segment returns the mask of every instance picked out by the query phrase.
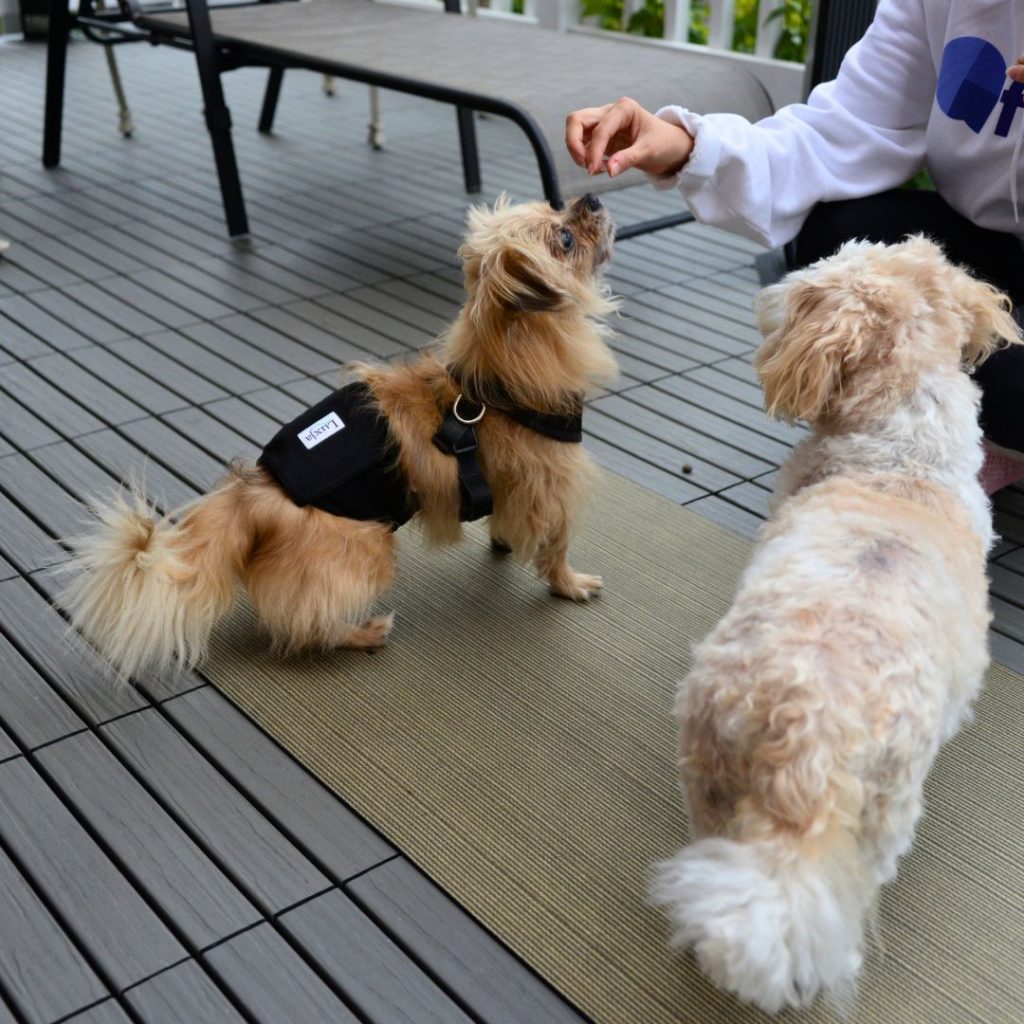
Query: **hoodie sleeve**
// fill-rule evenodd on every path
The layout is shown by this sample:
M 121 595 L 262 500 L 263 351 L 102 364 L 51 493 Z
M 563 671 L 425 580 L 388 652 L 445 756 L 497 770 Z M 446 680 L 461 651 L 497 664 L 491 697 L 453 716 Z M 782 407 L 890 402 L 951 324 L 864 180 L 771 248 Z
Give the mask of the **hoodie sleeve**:
M 658 189 L 678 186 L 696 218 L 774 247 L 794 238 L 810 209 L 818 202 L 866 196 L 898 186 L 923 168 L 925 160 L 925 133 L 936 86 L 936 72 L 928 41 L 921 0 L 880 0 L 874 21 L 862 40 L 849 51 L 835 80 L 818 86 L 804 103 L 790 105 L 754 124 L 735 114 L 698 115 L 675 105 L 657 111 L 659 118 L 684 126 L 696 139 L 691 156 L 679 175 L 653 180 Z

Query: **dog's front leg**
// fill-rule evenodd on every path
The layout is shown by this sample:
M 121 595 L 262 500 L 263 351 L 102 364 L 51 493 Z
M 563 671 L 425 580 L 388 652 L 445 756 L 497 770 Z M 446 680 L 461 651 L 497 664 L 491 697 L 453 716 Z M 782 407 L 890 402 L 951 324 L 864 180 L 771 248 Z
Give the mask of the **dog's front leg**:
M 539 573 L 548 583 L 552 594 L 576 601 L 587 601 L 603 588 L 603 582 L 601 576 L 578 573 L 571 568 L 567 561 L 568 537 L 562 537 L 543 543 L 534 561 Z

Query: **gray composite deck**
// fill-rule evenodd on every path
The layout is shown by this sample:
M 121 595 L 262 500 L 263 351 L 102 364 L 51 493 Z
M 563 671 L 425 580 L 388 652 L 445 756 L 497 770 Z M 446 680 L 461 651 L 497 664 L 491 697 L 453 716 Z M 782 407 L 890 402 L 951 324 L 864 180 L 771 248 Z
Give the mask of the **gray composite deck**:
M 565 1024 L 583 1019 L 374 831 L 311 777 L 197 673 L 112 688 L 101 663 L 49 605 L 66 538 L 82 523 L 77 502 L 145 469 L 148 488 L 169 508 L 209 486 L 232 456 L 254 454 L 273 426 L 322 394 L 345 359 L 398 356 L 426 343 L 456 312 L 462 295 L 455 255 L 465 208 L 452 111 L 407 97 L 384 96 L 387 150 L 377 154 L 365 147 L 366 90 L 342 83 L 328 100 L 314 76 L 288 73 L 273 137 L 255 133 L 264 73 L 246 69 L 226 79 L 253 235 L 242 242 L 226 238 L 192 60 L 185 54 L 135 45 L 118 51 L 138 130 L 129 142 L 118 138 L 111 89 L 100 48 L 79 41 L 70 48 L 63 170 L 44 173 L 39 161 L 44 50 L 39 46 L 0 41 L 0 236 L 12 240 L 0 276 L 0 1024 L 262 1022 Z M 761 521 L 772 477 L 799 432 L 766 421 L 749 361 L 757 340 L 750 310 L 756 246 L 694 225 L 620 245 L 610 281 L 626 299 L 616 346 L 623 370 L 619 386 L 590 403 L 587 444 L 604 465 L 749 536 Z M 996 503 L 1003 540 L 993 560 L 994 650 L 1000 661 L 1024 669 L 1024 494 L 1014 489 Z M 487 118 L 479 128 L 488 197 L 503 187 L 524 198 L 539 191 L 531 155 L 514 128 Z M 623 220 L 664 213 L 668 200 L 644 189 L 611 200 Z

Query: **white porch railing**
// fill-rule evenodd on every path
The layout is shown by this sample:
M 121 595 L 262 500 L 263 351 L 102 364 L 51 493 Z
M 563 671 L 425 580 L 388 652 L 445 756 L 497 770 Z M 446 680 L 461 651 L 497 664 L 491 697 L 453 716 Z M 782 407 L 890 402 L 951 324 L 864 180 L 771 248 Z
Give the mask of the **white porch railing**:
M 754 36 L 753 53 L 739 53 L 732 49 L 737 13 L 737 0 L 707 0 L 702 4 L 693 0 L 664 0 L 663 38 L 647 38 L 640 35 L 621 33 L 631 41 L 694 51 L 742 64 L 758 77 L 769 93 L 776 107 L 802 99 L 804 86 L 804 64 L 791 61 L 776 60 L 773 56 L 783 28 L 782 19 L 767 17 L 783 0 L 759 0 Z M 583 17 L 581 0 L 462 0 L 464 11 L 471 16 L 515 19 L 565 31 L 617 35 L 599 26 L 599 17 Z M 689 42 L 693 9 L 699 6 L 707 9 L 707 43 Z M 623 0 L 622 25 L 628 24 L 631 15 L 644 7 L 645 0 Z M 381 0 L 387 2 L 436 8 L 442 6 L 442 0 Z M 609 76 L 609 87 L 614 92 L 614 75 Z

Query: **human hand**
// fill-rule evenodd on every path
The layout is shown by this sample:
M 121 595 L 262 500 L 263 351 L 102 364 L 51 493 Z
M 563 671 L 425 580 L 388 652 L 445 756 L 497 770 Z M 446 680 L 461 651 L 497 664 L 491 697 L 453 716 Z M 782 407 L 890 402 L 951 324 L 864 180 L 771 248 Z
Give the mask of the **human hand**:
M 1007 75 L 1013 82 L 1024 83 L 1024 55 L 1017 58 L 1016 62 L 1007 69 Z
M 693 137 L 683 128 L 660 119 L 629 98 L 625 97 L 612 104 L 574 111 L 566 118 L 566 145 L 575 162 L 593 175 L 605 169 L 610 177 L 615 177 L 630 167 L 655 175 L 664 175 L 677 173 L 689 157 L 694 143 Z

